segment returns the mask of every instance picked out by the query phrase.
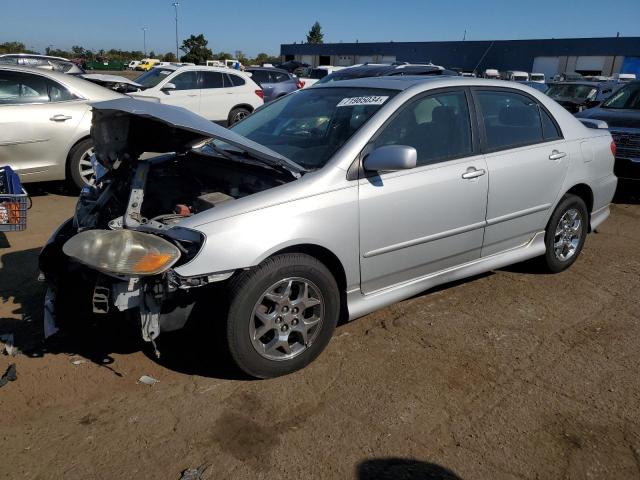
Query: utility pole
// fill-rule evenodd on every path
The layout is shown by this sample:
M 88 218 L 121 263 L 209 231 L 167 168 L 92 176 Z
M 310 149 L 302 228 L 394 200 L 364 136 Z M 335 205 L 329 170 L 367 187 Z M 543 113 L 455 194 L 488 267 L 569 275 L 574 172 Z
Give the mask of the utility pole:
M 145 58 L 147 57 L 146 40 L 146 35 L 147 27 L 142 27 L 143 33 L 144 50 L 144 54 Z
M 467 31 L 465 28 L 462 41 L 465 41 L 466 39 L 466 35 Z
M 179 2 L 173 2 L 172 5 L 174 6 L 175 10 L 175 30 L 176 52 L 176 61 L 179 61 L 179 51 L 178 30 L 178 10 Z

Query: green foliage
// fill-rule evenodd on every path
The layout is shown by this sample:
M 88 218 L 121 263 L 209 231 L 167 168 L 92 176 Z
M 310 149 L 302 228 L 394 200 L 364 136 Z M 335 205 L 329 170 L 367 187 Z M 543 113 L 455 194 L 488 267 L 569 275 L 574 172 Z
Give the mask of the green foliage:
M 25 45 L 21 42 L 5 42 L 0 44 L 0 54 L 13 53 L 36 53 L 26 49 Z
M 212 56 L 214 60 L 219 60 L 223 61 L 228 59 L 232 59 L 232 55 L 230 53 L 224 52 L 220 52 L 217 54 Z
M 321 26 L 317 20 L 311 28 L 307 36 L 307 42 L 314 44 L 322 44 L 324 36 L 322 32 Z
M 177 62 L 177 58 L 175 54 L 172 52 L 166 52 L 162 57 L 162 61 L 169 62 Z
M 206 60 L 211 59 L 213 55 L 212 51 L 207 47 L 208 43 L 203 34 L 195 35 L 191 34 L 189 38 L 185 39 L 180 49 L 186 54 L 180 58 L 182 62 L 191 62 L 197 65 L 206 63 Z

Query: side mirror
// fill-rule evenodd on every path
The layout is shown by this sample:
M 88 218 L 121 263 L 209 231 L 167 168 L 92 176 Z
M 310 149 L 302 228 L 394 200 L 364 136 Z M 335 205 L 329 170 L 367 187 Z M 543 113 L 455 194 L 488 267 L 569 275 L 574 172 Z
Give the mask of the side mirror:
M 414 147 L 403 145 L 387 145 L 375 149 L 364 159 L 364 167 L 365 171 L 392 171 L 416 168 L 417 156 L 417 152 Z
M 168 92 L 174 90 L 176 90 L 176 86 L 174 83 L 168 82 L 163 86 L 161 90 L 164 92 Z

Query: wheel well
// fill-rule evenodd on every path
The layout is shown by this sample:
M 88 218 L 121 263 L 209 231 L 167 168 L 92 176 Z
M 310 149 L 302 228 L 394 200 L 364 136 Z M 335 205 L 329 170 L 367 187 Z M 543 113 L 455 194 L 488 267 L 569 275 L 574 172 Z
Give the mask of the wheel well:
M 585 203 L 587 207 L 588 213 L 591 214 L 593 210 L 593 205 L 594 201 L 593 197 L 593 193 L 591 189 L 588 185 L 584 184 L 577 184 L 567 191 L 567 194 L 572 194 L 577 196 L 581 198 Z M 591 231 L 591 227 L 589 224 L 589 231 Z
M 346 274 L 341 262 L 335 254 L 324 247 L 311 244 L 302 244 L 285 248 L 272 254 L 271 256 L 287 253 L 303 253 L 312 256 L 321 262 L 330 270 L 336 281 L 341 292 L 346 292 Z
M 254 108 L 251 105 L 247 104 L 240 104 L 235 106 L 229 111 L 231 111 L 237 108 L 244 108 L 248 110 L 250 111 L 248 112 L 253 112 Z

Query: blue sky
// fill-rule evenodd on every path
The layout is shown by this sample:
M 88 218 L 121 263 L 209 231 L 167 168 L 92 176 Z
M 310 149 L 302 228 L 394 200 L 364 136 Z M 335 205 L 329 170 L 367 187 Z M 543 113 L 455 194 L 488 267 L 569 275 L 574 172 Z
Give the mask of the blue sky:
M 180 0 L 179 17 L 180 38 L 192 33 L 204 33 L 214 51 L 242 51 L 251 56 L 263 51 L 272 54 L 279 54 L 279 44 L 303 41 L 312 23 L 317 20 L 322 24 L 326 42 L 459 40 L 466 28 L 468 40 L 566 37 L 615 36 L 618 31 L 624 36 L 640 36 L 640 0 L 618 0 L 612 3 L 599 0 L 562 1 L 520 0 L 503 1 L 495 0 L 458 1 L 400 0 L 385 1 L 337 0 L 256 1 L 250 0 Z M 174 11 L 170 0 L 26 0 L 27 4 L 14 1 L 0 2 L 0 41 L 21 41 L 36 50 L 42 50 L 50 44 L 57 48 L 69 49 L 75 43 L 94 50 L 102 48 L 143 49 L 142 26 L 147 26 L 147 49 L 162 53 L 175 50 Z

